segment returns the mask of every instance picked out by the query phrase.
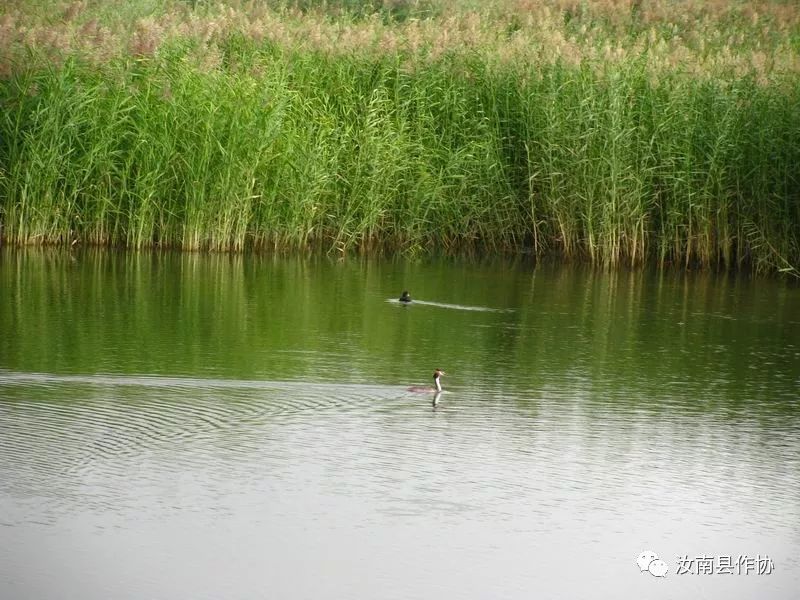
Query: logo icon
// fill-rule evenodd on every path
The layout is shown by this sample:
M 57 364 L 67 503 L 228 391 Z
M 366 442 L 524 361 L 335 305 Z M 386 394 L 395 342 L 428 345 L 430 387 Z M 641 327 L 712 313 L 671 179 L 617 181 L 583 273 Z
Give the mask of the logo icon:
M 662 560 L 658 556 L 655 552 L 648 550 L 641 553 L 637 558 L 637 564 L 641 572 L 647 571 L 652 575 L 656 577 L 665 577 L 668 571 L 668 565 Z

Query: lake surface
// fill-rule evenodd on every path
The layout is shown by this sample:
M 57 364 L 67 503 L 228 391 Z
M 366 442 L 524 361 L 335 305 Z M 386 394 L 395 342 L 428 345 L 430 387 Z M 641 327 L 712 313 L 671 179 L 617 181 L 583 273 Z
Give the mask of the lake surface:
M 158 254 L 5 250 L 0 262 L 0 597 L 18 600 L 197 599 L 633 598 L 790 599 L 800 591 L 800 290 L 783 282 L 740 277 L 599 271 L 500 261 L 372 261 Z M 665 578 L 639 569 L 637 556 L 651 550 L 669 567 Z M 446 370 L 442 396 L 407 392 L 408 385 L 430 385 L 436 367 Z M 395 300 L 404 288 L 418 301 L 405 307 Z

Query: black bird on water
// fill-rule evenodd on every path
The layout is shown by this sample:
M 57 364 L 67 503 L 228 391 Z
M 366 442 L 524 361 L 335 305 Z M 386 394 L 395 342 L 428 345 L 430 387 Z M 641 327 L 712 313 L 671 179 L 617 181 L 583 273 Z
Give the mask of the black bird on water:
M 399 300 L 401 303 L 408 304 L 412 302 L 412 300 L 408 291 L 403 291 Z

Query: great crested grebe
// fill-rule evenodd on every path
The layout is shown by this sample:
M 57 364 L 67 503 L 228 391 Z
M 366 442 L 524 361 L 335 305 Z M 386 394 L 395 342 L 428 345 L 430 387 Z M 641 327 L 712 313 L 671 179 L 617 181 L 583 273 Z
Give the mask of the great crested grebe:
M 408 391 L 419 393 L 438 393 L 442 392 L 442 387 L 440 382 L 440 378 L 442 375 L 446 375 L 446 373 L 440 369 L 437 368 L 434 373 L 433 376 L 435 387 L 427 386 L 413 386 L 408 388 Z
M 399 302 L 406 304 L 408 304 L 412 302 L 412 300 L 408 291 L 403 291 L 400 298 L 399 297 Z

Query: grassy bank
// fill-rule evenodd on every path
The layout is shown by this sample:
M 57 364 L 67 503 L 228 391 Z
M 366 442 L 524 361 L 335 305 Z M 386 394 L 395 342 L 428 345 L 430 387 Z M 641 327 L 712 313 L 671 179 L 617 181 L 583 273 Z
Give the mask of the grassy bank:
M 640 2 L 636 3 L 498 3 L 481 13 L 445 9 L 434 3 L 382 3 L 375 14 L 344 12 L 345 3 L 301 10 L 251 2 L 231 5 L 141 0 L 137 3 L 92 3 L 18 5 L 1 18 L 0 220 L 7 243 L 90 243 L 220 250 L 255 248 L 424 252 L 473 248 L 559 254 L 611 264 L 634 264 L 649 260 L 680 265 L 791 271 L 800 264 L 800 12 L 788 4 Z

